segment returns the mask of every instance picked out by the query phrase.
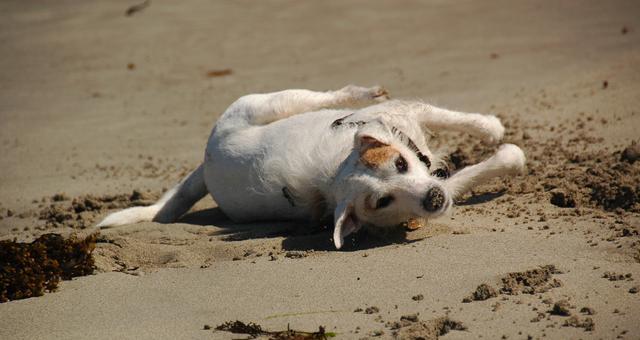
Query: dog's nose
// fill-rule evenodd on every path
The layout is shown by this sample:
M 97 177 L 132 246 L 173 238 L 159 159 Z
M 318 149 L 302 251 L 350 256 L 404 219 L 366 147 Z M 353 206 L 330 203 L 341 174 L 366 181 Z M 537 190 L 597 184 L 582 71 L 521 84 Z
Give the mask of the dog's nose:
M 425 210 L 429 212 L 435 212 L 441 209 L 445 204 L 445 193 L 440 187 L 434 186 L 428 190 L 424 199 L 422 203 Z

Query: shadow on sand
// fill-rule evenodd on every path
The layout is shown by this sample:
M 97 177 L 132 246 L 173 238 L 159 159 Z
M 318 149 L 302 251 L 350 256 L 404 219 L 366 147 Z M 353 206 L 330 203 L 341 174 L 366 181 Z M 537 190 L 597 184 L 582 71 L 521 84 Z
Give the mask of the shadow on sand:
M 327 223 L 321 226 L 313 226 L 310 222 L 300 221 L 277 221 L 246 223 L 237 223 L 230 220 L 218 207 L 192 212 L 185 215 L 177 222 L 182 223 L 204 226 L 214 225 L 222 230 L 211 235 L 219 236 L 221 240 L 230 242 L 266 238 L 283 237 L 282 248 L 289 251 L 328 251 L 335 250 L 333 239 L 333 226 Z M 344 247 L 339 251 L 356 251 L 396 244 L 409 244 L 422 239 L 407 240 L 407 232 L 401 228 L 386 231 L 368 230 L 364 228 L 360 231 L 344 240 Z
M 481 194 L 476 194 L 469 197 L 462 201 L 456 202 L 456 205 L 463 206 L 474 205 L 489 202 L 502 196 L 506 193 L 506 190 L 499 190 L 501 191 L 483 193 Z

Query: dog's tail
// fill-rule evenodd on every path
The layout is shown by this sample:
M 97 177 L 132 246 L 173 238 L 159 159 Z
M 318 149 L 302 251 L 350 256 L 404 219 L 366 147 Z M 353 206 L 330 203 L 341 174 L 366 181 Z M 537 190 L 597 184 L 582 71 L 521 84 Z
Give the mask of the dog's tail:
M 146 221 L 153 221 L 163 223 L 170 223 L 175 221 L 185 213 L 199 200 L 206 195 L 207 189 L 204 180 L 203 165 L 200 165 L 197 169 L 190 174 L 177 185 L 168 191 L 154 204 L 150 206 L 129 208 L 109 215 L 96 226 L 99 227 L 107 227 L 118 226 Z

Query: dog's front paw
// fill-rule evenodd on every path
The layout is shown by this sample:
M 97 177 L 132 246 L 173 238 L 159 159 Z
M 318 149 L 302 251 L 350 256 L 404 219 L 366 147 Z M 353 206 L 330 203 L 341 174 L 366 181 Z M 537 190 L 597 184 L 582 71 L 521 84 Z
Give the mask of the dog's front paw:
M 497 116 L 487 115 L 483 117 L 483 121 L 481 125 L 482 135 L 483 140 L 487 143 L 491 144 L 495 144 L 502 140 L 504 135 L 505 129 L 500 120 Z
M 344 93 L 345 93 L 350 100 L 358 102 L 366 102 L 373 101 L 382 102 L 390 99 L 388 91 L 384 88 L 380 86 L 376 86 L 369 88 L 362 87 L 353 85 L 349 85 L 339 90 Z
M 523 174 L 526 169 L 526 158 L 521 148 L 513 144 L 502 144 L 499 148 L 495 155 L 495 159 L 499 162 L 501 167 L 508 171 L 509 173 L 514 175 L 519 174 Z

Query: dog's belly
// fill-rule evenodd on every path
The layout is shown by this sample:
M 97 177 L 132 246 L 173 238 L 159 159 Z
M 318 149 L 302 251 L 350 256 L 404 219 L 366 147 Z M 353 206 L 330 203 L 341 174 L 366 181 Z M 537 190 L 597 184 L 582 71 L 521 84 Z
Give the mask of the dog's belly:
M 331 166 L 337 168 L 339 162 L 345 158 L 353 139 L 353 131 L 346 131 L 337 134 L 330 129 L 331 122 L 345 115 L 345 111 L 325 111 L 299 115 L 264 126 L 247 128 L 220 136 L 214 131 L 208 142 L 204 166 L 205 184 L 221 210 L 234 221 L 241 221 L 308 219 L 311 213 L 307 205 L 296 201 L 296 197 L 288 192 L 290 182 L 294 176 L 298 188 L 312 187 L 316 169 L 310 169 L 317 166 L 304 168 L 299 161 L 317 153 L 318 144 L 330 133 L 333 142 L 345 144 L 345 147 L 328 146 L 336 155 L 326 156 L 317 162 L 336 163 Z
M 304 219 L 309 213 L 300 207 L 292 206 L 285 196 L 281 188 L 267 187 L 258 180 L 254 170 L 244 162 L 228 159 L 223 162 L 218 159 L 205 165 L 204 172 L 207 189 L 222 211 L 230 218 L 235 221 L 241 222 L 267 220 L 275 220 Z

